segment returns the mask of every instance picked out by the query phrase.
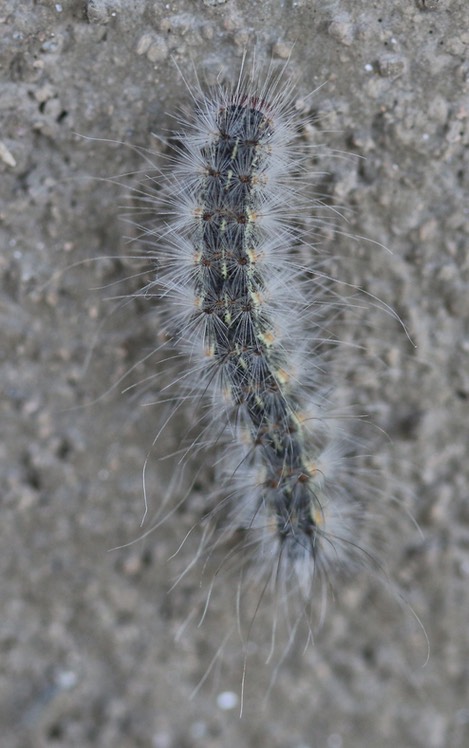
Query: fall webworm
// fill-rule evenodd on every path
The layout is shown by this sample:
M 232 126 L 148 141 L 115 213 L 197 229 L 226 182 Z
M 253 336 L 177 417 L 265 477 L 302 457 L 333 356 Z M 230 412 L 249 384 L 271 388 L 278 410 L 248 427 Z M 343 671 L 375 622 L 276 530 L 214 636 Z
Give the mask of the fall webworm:
M 200 619 L 205 617 L 218 578 L 232 580 L 240 636 L 247 642 L 264 603 L 273 602 L 270 636 L 272 652 L 280 629 L 286 626 L 286 653 L 303 620 L 311 637 L 311 619 L 324 620 L 328 587 L 343 574 L 351 576 L 361 567 L 380 569 L 371 535 L 378 526 L 372 501 L 383 490 L 369 468 L 362 446 L 360 418 L 351 422 L 347 388 L 335 386 L 344 373 L 344 353 L 360 346 L 345 328 L 355 311 L 361 321 L 363 308 L 380 309 L 399 319 L 386 305 L 353 284 L 335 279 L 334 259 L 323 256 L 311 241 L 330 221 L 330 209 L 311 196 L 310 153 L 296 142 L 302 120 L 292 100 L 291 84 L 282 71 L 259 76 L 256 64 L 249 70 L 244 59 L 237 82 L 232 88 L 219 84 L 206 94 L 199 84 L 190 89 L 194 101 L 191 115 L 179 118 L 180 127 L 168 168 L 135 191 L 137 209 L 144 213 L 136 228 L 140 239 L 148 243 L 157 266 L 156 275 L 140 293 L 160 315 L 160 348 L 170 351 L 161 364 L 169 372 L 174 362 L 176 372 L 159 384 L 157 401 L 165 411 L 150 451 L 164 443 L 171 424 L 178 426 L 184 412 L 188 431 L 173 432 L 172 481 L 166 496 L 180 493 L 176 507 L 164 503 L 156 526 L 170 520 L 205 472 L 213 473 L 213 484 L 200 517 L 181 537 L 180 549 L 201 529 L 196 548 L 177 580 L 194 570 L 208 582 Z M 144 471 L 145 504 L 151 487 L 145 479 L 147 462 Z

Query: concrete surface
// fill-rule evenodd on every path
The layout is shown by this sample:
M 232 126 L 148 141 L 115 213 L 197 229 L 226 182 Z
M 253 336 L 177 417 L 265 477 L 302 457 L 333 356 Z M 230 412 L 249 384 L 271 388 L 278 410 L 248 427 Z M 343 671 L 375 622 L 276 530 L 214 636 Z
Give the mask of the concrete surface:
M 466 0 L 225 0 L 62 0 L 0 1 L 0 96 L 1 440 L 0 743 L 7 748 L 239 747 L 300 748 L 461 748 L 469 744 L 469 514 L 468 493 L 469 301 L 467 240 L 469 231 L 469 7 Z M 394 513 L 406 516 L 390 521 L 386 563 L 405 604 L 363 575 L 355 575 L 330 605 L 314 645 L 287 658 L 269 692 L 271 673 L 261 650 L 249 657 L 242 720 L 238 705 L 243 665 L 242 648 L 234 637 L 192 699 L 232 621 L 227 603 L 234 593 L 228 586 L 213 598 L 206 621 L 196 628 L 197 576 L 185 579 L 169 593 L 179 561 L 167 561 L 203 509 L 211 476 L 203 476 L 186 503 L 155 534 L 120 551 L 106 552 L 138 537 L 143 510 L 141 471 L 160 419 L 156 407 L 142 407 L 155 393 L 142 386 L 121 394 L 124 386 L 151 376 L 153 361 L 137 365 L 123 385 L 111 386 L 154 347 L 157 333 L 150 303 L 137 299 L 117 309 L 110 297 L 133 293 L 151 277 L 146 263 L 125 259 L 136 247 L 126 243 L 121 189 L 114 181 L 135 187 L 148 169 L 140 149 L 149 149 L 157 165 L 175 111 L 190 100 L 177 65 L 189 81 L 234 75 L 244 48 L 256 47 L 258 59 L 281 62 L 295 43 L 288 68 L 298 79 L 299 98 L 326 82 L 311 102 L 314 131 L 329 148 L 366 158 L 325 158 L 328 175 L 322 187 L 346 215 L 345 233 L 371 238 L 358 243 L 341 234 L 326 237 L 330 250 L 343 256 L 342 275 L 397 309 L 417 347 L 413 348 L 399 324 L 369 305 L 362 332 L 370 347 L 354 353 L 349 366 L 356 399 L 389 438 L 377 442 L 375 461 L 392 488 Z M 150 515 L 155 514 L 176 468 L 150 457 L 148 468 Z M 181 553 L 186 564 L 196 549 L 191 537 Z M 410 608 L 423 622 L 431 647 L 428 664 L 425 637 Z

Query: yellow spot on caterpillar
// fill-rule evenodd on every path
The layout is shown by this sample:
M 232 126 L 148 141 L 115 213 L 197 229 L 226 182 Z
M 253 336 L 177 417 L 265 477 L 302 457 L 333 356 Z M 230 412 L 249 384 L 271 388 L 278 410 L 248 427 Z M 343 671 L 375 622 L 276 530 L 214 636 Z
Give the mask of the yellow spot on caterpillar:
M 250 446 L 252 445 L 252 437 L 251 433 L 248 428 L 244 428 L 239 430 L 239 436 L 241 443 L 245 445 Z
M 317 527 L 324 527 L 325 523 L 324 513 L 319 507 L 312 503 L 311 510 L 312 508 L 311 515 L 312 519 L 314 523 Z
M 284 369 L 278 369 L 278 370 L 274 372 L 275 377 L 278 383 L 282 385 L 283 385 L 287 384 L 290 380 L 290 376 L 289 372 Z
M 306 472 L 309 477 L 313 478 L 317 476 L 319 472 L 319 470 L 316 463 L 311 461 L 312 462 L 307 462 L 304 467 Z
M 268 182 L 268 177 L 265 175 L 258 175 L 254 174 L 251 178 L 251 184 L 254 186 L 262 185 L 266 185 Z
M 204 351 L 204 356 L 208 358 L 211 358 L 215 356 L 215 348 L 214 344 L 210 344 L 205 346 Z
M 202 309 L 203 307 L 205 297 L 202 293 L 202 295 L 195 295 L 194 298 L 194 305 L 196 309 Z
M 223 399 L 227 402 L 232 402 L 232 388 L 228 385 L 226 384 L 223 389 L 222 391 L 222 395 Z
M 276 341 L 276 336 L 274 332 L 272 331 L 267 331 L 269 332 L 265 332 L 258 335 L 259 340 L 267 347 L 271 347 Z
M 256 291 L 251 291 L 249 295 L 252 302 L 253 306 L 258 307 L 262 305 L 263 301 L 263 295 Z
M 268 518 L 267 525 L 267 529 L 270 534 L 274 536 L 276 536 L 278 531 L 277 521 L 275 517 L 276 516 L 271 516 Z
M 256 396 L 255 400 L 257 405 L 263 410 L 265 409 L 265 403 L 261 397 L 260 396 Z
M 246 255 L 250 263 L 251 264 L 255 264 L 258 256 L 256 250 L 250 247 L 245 250 L 246 251 Z
M 310 412 L 308 411 L 297 411 L 295 415 L 295 417 L 298 423 L 302 426 L 306 423 L 312 420 L 312 416 Z

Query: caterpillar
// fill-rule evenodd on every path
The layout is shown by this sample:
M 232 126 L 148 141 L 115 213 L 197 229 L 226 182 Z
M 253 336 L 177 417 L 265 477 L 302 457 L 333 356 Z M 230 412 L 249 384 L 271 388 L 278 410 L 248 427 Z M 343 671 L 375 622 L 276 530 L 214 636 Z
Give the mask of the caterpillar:
M 232 87 L 219 84 L 207 94 L 199 86 L 193 94 L 193 113 L 180 119 L 184 129 L 178 131 L 159 211 L 164 215 L 163 227 L 151 226 L 144 231 L 157 263 L 157 274 L 143 293 L 160 299 L 166 316 L 165 333 L 184 365 L 176 379 L 179 394 L 174 398 L 173 416 L 184 403 L 194 405 L 193 425 L 196 435 L 180 452 L 197 454 L 199 472 L 215 450 L 215 488 L 208 502 L 208 522 L 200 547 L 208 556 L 227 545 L 219 568 L 239 568 L 239 590 L 247 578 L 264 596 L 268 590 L 285 603 L 290 617 L 292 595 L 299 599 L 302 611 L 323 607 L 324 589 L 316 595 L 315 584 L 327 582 L 335 573 L 368 563 L 371 555 L 356 538 L 368 511 L 355 490 L 360 483 L 360 467 L 354 467 L 357 436 L 346 432 L 334 413 L 334 377 L 337 372 L 332 355 L 341 342 L 332 328 L 346 301 L 330 276 L 303 220 L 315 207 L 314 228 L 322 227 L 321 202 L 308 193 L 311 182 L 306 160 L 297 143 L 300 118 L 282 74 L 269 73 L 260 84 L 254 67 L 246 73 L 243 64 L 237 83 Z

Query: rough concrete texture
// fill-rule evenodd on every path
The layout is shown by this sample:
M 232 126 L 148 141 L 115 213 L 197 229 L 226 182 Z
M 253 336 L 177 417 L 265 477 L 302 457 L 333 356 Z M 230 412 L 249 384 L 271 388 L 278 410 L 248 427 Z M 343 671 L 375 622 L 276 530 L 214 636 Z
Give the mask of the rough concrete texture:
M 466 0 L 176 0 L 165 2 L 139 0 L 1 0 L 0 11 L 1 385 L 1 494 L 0 741 L 5 748 L 88 747 L 268 746 L 282 748 L 461 748 L 469 744 L 469 514 L 468 493 L 469 301 L 467 243 L 469 228 L 469 7 Z M 169 590 L 176 570 L 168 559 L 203 509 L 210 476 L 201 477 L 192 497 L 161 528 L 145 540 L 109 554 L 107 550 L 138 537 L 143 508 L 141 472 L 160 417 L 156 407 L 140 407 L 154 395 L 143 386 L 122 394 L 123 387 L 153 374 L 152 362 L 138 366 L 123 385 L 111 386 L 153 348 L 157 334 L 149 302 L 132 301 L 115 312 L 109 297 L 133 293 L 150 275 L 124 281 L 147 266 L 127 259 L 126 226 L 120 222 L 122 190 L 110 177 L 132 188 L 149 168 L 138 149 L 149 149 L 157 165 L 175 111 L 190 100 L 177 66 L 190 81 L 233 77 L 244 49 L 255 46 L 259 60 L 279 63 L 294 45 L 288 68 L 298 79 L 298 99 L 325 83 L 309 102 L 313 134 L 333 150 L 365 157 L 326 158 L 323 190 L 345 215 L 343 232 L 326 237 L 329 250 L 351 260 L 341 263 L 343 275 L 397 310 L 417 347 L 412 347 L 401 326 L 369 304 L 363 329 L 370 345 L 351 354 L 357 401 L 389 438 L 376 447 L 376 463 L 392 487 L 394 512 L 406 516 L 389 529 L 388 571 L 404 601 L 357 573 L 332 601 L 313 645 L 288 657 L 268 692 L 271 673 L 260 652 L 249 657 L 243 718 L 238 718 L 243 652 L 239 643 L 228 646 L 191 700 L 231 622 L 222 592 L 211 603 L 207 620 L 198 629 L 193 619 L 178 637 L 198 594 L 196 576 Z M 154 514 L 177 466 L 150 458 L 148 472 L 150 514 Z M 410 609 L 421 619 L 430 643 L 429 662 L 424 635 Z M 344 233 L 371 238 L 376 244 L 348 240 Z M 183 561 L 187 563 L 197 546 L 189 539 Z

